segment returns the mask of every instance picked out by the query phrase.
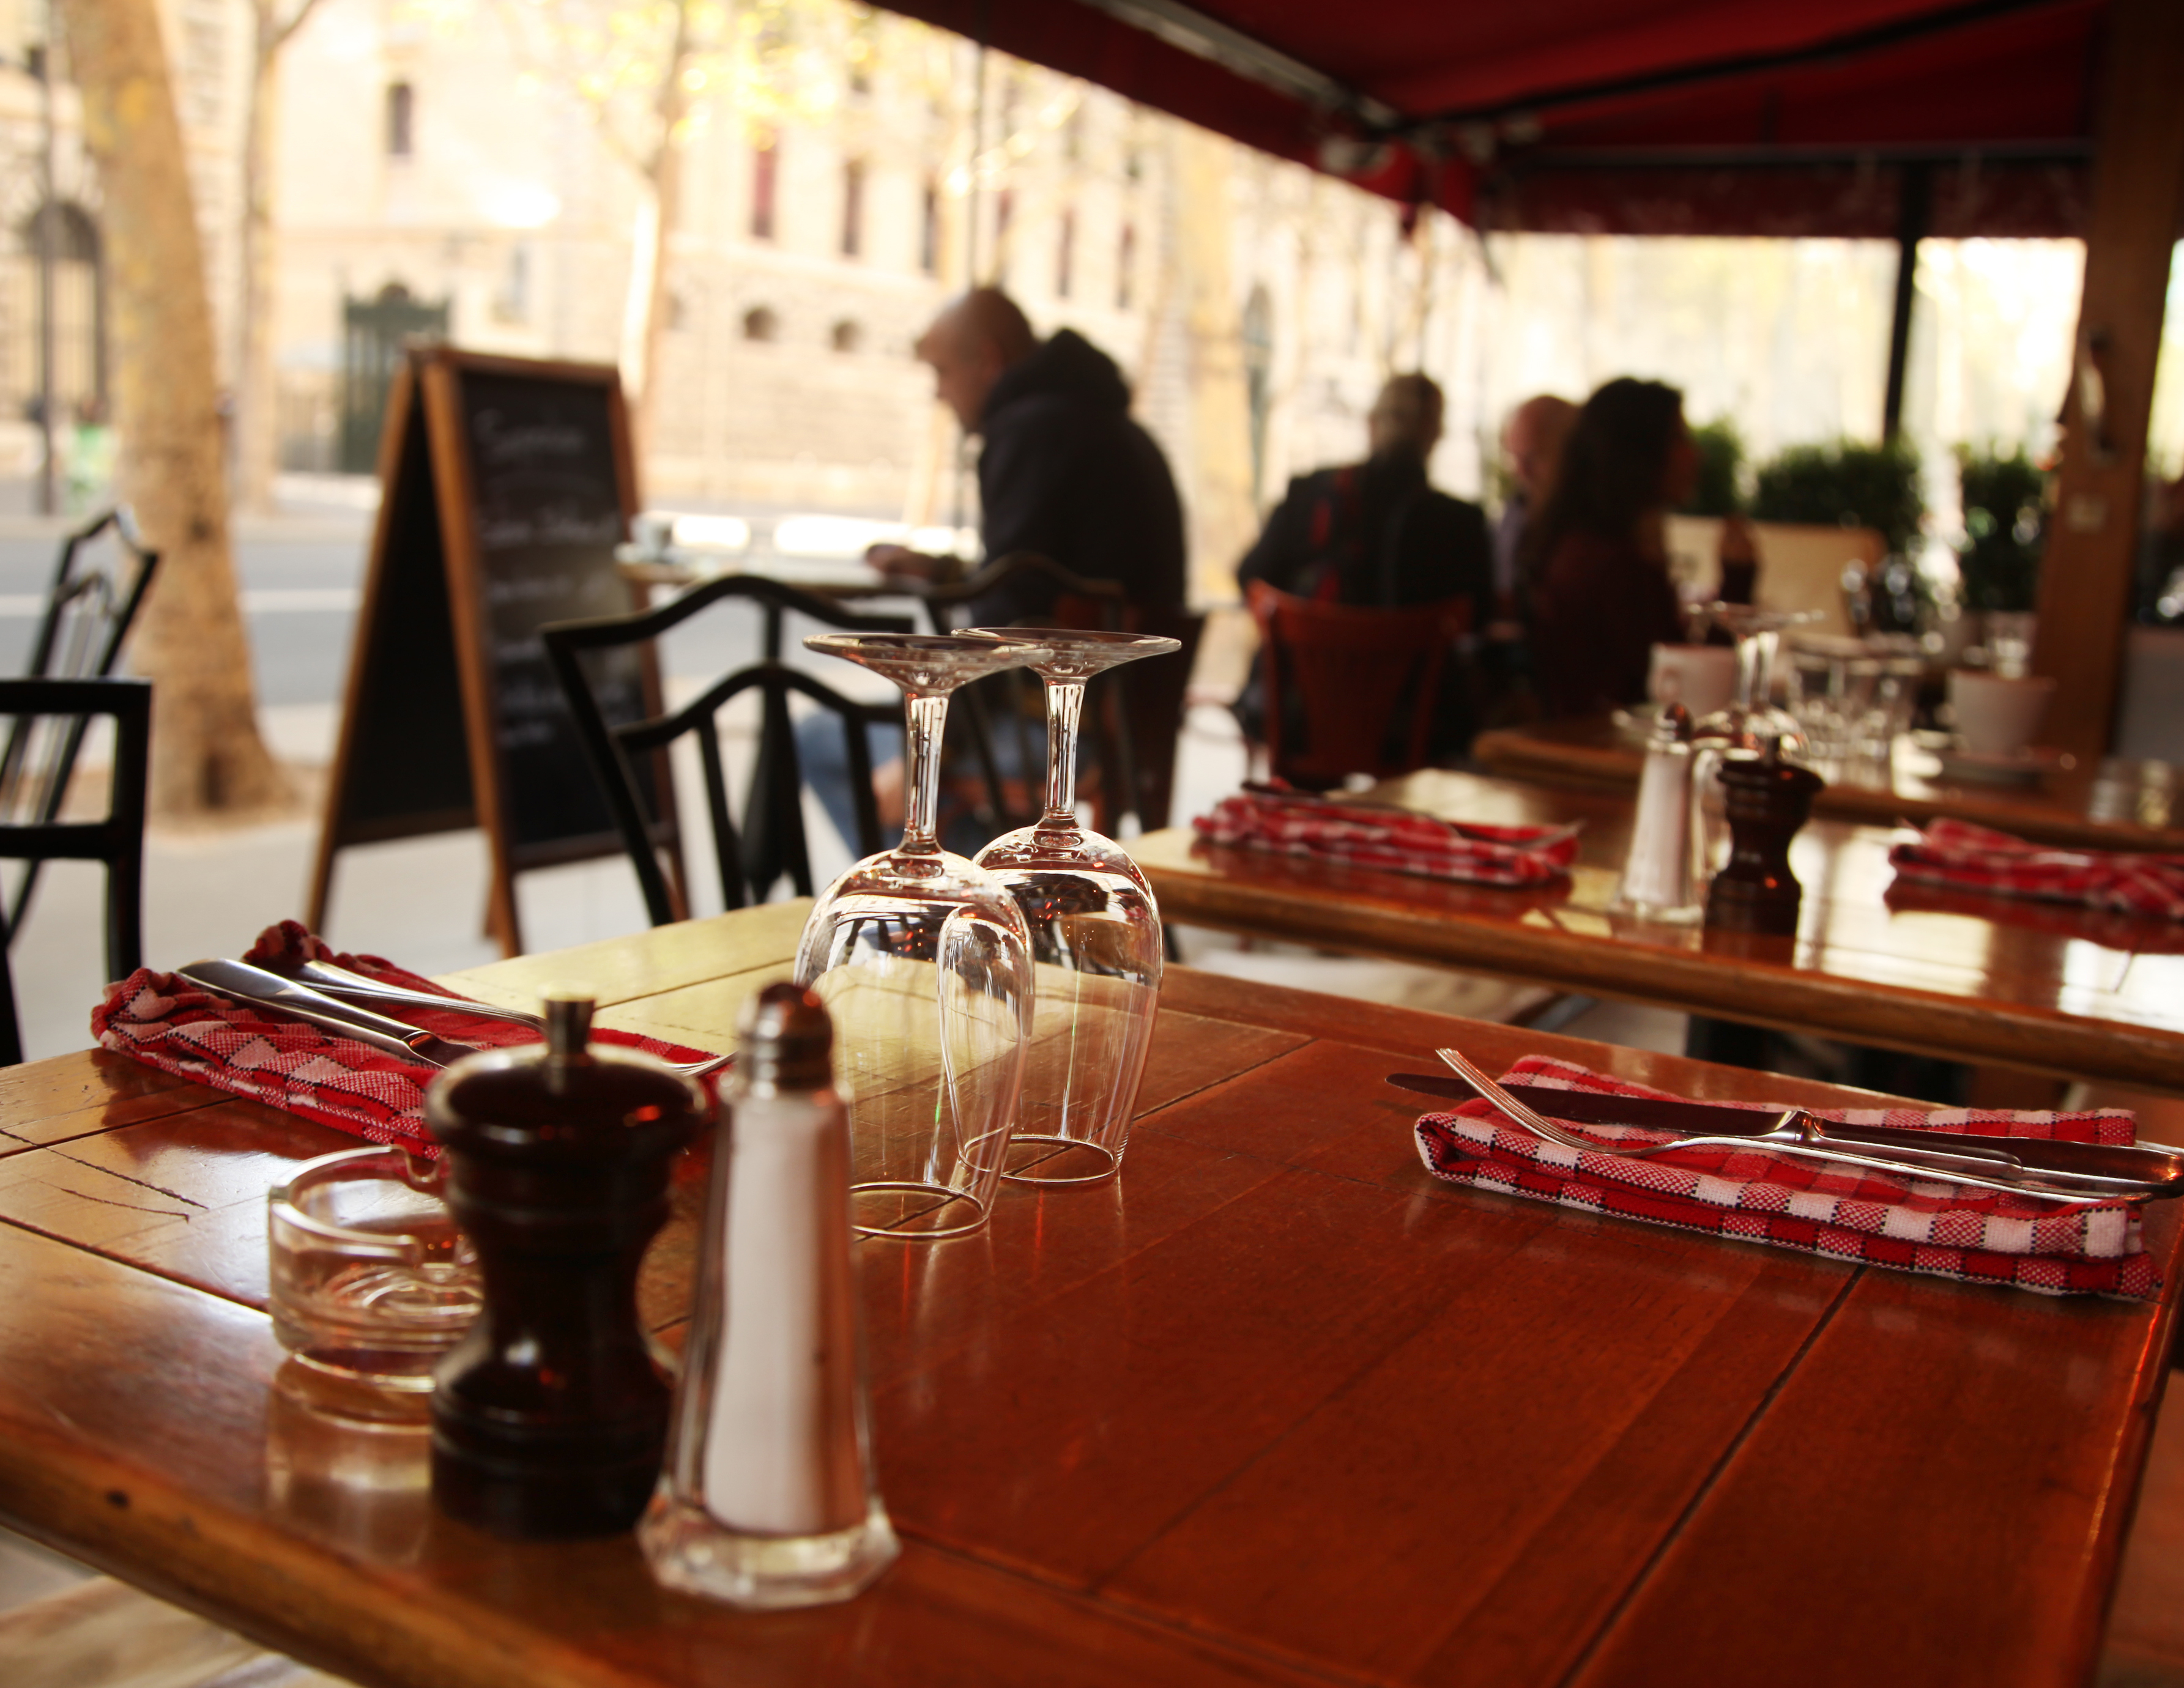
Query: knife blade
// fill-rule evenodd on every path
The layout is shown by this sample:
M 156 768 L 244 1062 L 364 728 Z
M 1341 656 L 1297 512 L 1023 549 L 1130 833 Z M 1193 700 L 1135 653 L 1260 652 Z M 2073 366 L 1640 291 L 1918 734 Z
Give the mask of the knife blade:
M 328 996 L 312 988 L 244 963 L 220 959 L 200 960 L 175 969 L 176 975 L 217 995 L 291 1018 L 348 1036 L 401 1058 L 439 1069 L 477 1052 L 476 1047 L 454 1041 Z
M 1840 1142 L 1975 1155 L 1986 1152 L 2012 1156 L 2026 1169 L 2129 1180 L 2147 1185 L 2156 1197 L 2184 1196 L 2184 1152 L 2158 1146 L 2128 1147 L 1981 1134 L 1925 1131 L 1821 1120 L 1825 1138 Z M 1780 1118 L 1779 1113 L 1671 1099 L 1627 1097 L 1506 1081 L 1503 1088 L 1545 1114 L 1575 1124 L 1614 1124 L 1713 1136 L 1762 1136 Z M 1387 1081 L 1406 1090 L 1458 1102 L 1476 1099 L 1476 1092 L 1459 1080 L 1436 1074 L 1396 1074 Z

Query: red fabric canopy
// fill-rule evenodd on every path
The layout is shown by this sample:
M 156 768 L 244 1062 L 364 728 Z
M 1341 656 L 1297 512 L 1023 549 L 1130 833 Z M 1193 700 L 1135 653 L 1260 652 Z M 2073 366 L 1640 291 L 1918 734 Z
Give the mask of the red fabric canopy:
M 1906 171 L 1926 173 L 1930 234 L 2053 236 L 2082 233 L 2105 0 L 1552 0 L 1519 6 L 1404 0 L 1342 7 L 1320 0 L 1212 0 L 1191 8 L 1168 0 L 889 0 L 900 10 L 1407 202 L 1436 203 L 1483 227 L 1633 233 L 1897 236 Z

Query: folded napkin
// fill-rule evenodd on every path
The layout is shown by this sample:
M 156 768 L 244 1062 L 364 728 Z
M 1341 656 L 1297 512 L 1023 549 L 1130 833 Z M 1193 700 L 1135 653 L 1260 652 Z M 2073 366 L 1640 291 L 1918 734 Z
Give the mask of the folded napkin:
M 2121 1201 L 2069 1207 L 2017 1194 L 1977 1190 L 1918 1177 L 1875 1174 L 1774 1153 L 1763 1147 L 1691 1150 L 1666 1162 L 1580 1152 L 1533 1136 L 1480 1099 L 1418 1120 L 1417 1141 L 1427 1169 L 1447 1181 L 1591 1211 L 1972 1283 L 2013 1285 L 2040 1292 L 2152 1298 L 2161 1278 L 2142 1247 L 2138 1207 Z M 2076 1113 L 1811 1109 L 1821 1119 L 1933 1131 L 1943 1148 L 1949 1136 L 1967 1132 L 2124 1146 L 2135 1141 L 2135 1117 L 2123 1109 Z M 1666 1094 L 1545 1058 L 1525 1057 L 1505 1074 L 1533 1085 L 1650 1097 Z M 1597 1142 L 1673 1141 L 1674 1133 L 1575 1124 L 1569 1129 Z M 1744 1103 L 1760 1114 L 1781 1108 Z
M 2184 857 L 2150 853 L 2066 850 L 2039 845 L 2003 833 L 1942 818 L 1931 823 L 1917 840 L 1894 845 L 1889 857 L 1901 878 L 1959 889 L 2074 903 L 2099 909 L 2184 921 Z
M 1504 886 L 1537 886 L 1566 876 L 1577 851 L 1576 827 L 1500 826 L 1458 824 L 1391 807 L 1330 801 L 1277 784 L 1249 786 L 1192 824 L 1208 842 L 1282 852 L 1340 863 L 1442 879 Z
M 404 1062 L 369 1046 L 204 992 L 176 976 L 142 968 L 111 989 L 92 1016 L 92 1030 L 101 1046 L 166 1071 L 368 1139 L 435 1156 L 440 1152 L 424 1120 L 423 1097 L 434 1070 Z M 378 957 L 337 953 L 295 921 L 284 921 L 262 933 L 244 959 L 257 964 L 316 959 L 391 984 L 447 997 L 454 1004 L 468 1000 Z M 482 1047 L 538 1043 L 538 1035 L 515 1023 L 421 1010 L 389 1015 L 444 1036 Z M 672 1062 L 704 1059 L 705 1052 L 632 1034 L 594 1028 L 593 1041 L 640 1050 Z

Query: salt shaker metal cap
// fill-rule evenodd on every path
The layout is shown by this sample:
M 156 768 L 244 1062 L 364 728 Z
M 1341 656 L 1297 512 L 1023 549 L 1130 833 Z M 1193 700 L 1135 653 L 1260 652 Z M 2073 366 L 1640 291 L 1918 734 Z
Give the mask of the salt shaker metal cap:
M 744 1014 L 738 1060 L 716 1145 L 712 1188 L 688 1348 L 665 1469 L 638 1535 L 657 1579 L 671 1587 L 750 1609 L 798 1607 L 848 1599 L 872 1582 L 900 1550 L 873 1480 L 856 1258 L 850 1219 L 849 1119 L 832 1081 L 832 1022 L 816 992 L 783 982 L 763 990 Z
M 432 1404 L 433 1496 L 443 1511 L 499 1534 L 525 1538 L 613 1534 L 634 1524 L 655 1481 L 666 1432 L 671 1386 L 637 1314 L 636 1282 L 645 1246 L 667 1218 L 671 1161 L 713 1114 L 703 1088 L 641 1052 L 588 1042 L 593 1002 L 589 992 L 571 987 L 546 994 L 548 1044 L 479 1052 L 453 1065 L 427 1091 L 426 1121 L 447 1149 L 446 1200 L 479 1254 L 485 1304 L 466 1337 L 440 1364 Z

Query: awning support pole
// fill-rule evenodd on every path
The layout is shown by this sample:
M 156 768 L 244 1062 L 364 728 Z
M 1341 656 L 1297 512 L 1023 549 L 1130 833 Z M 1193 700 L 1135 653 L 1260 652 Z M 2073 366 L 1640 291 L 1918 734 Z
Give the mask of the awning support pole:
M 1919 243 L 1926 234 L 1930 221 L 1931 177 L 1930 165 L 1908 163 L 1902 168 L 1899 187 L 1898 253 L 1883 414 L 1883 438 L 1892 441 L 1900 432 Z

